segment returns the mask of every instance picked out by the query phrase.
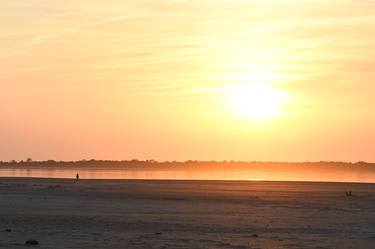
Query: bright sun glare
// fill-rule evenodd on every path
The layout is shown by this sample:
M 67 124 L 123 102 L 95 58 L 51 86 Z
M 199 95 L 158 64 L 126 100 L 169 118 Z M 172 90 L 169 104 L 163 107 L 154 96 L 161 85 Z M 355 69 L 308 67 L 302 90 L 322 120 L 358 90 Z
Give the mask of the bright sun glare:
M 262 84 L 241 84 L 230 86 L 228 90 L 229 98 L 229 104 L 232 110 L 236 115 L 256 120 L 262 120 L 271 119 L 279 115 L 281 111 L 280 108 L 284 101 L 283 95 L 281 91 L 271 85 L 267 84 Z

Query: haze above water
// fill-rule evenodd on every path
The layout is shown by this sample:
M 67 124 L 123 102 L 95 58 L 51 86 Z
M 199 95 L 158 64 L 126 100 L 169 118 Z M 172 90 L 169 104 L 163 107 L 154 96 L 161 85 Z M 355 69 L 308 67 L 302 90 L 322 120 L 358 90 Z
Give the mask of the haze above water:
M 175 163 L 161 163 L 141 161 L 135 163 L 129 162 L 108 162 L 89 161 L 85 162 L 70 162 L 50 163 L 46 162 L 20 163 L 16 164 L 4 163 L 0 166 L 0 177 L 23 177 L 46 178 L 75 178 L 76 173 L 79 173 L 81 179 L 148 179 L 153 180 L 157 179 L 178 180 L 254 180 L 277 181 L 301 181 L 334 182 L 358 182 L 375 183 L 375 168 L 373 164 L 361 163 L 354 164 L 346 163 L 259 163 L 256 162 L 250 163 L 239 162 L 235 163 L 205 162 Z

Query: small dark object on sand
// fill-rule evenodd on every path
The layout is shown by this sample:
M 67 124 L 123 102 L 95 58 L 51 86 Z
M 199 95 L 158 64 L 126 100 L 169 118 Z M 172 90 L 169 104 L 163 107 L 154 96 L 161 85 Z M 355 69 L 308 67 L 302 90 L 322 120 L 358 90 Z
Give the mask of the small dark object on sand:
M 251 237 L 254 238 L 259 238 L 259 235 L 257 234 L 252 234 Z
M 39 245 L 39 242 L 37 240 L 29 239 L 31 240 L 27 240 L 25 243 L 25 245 Z
M 156 235 L 162 235 L 162 232 L 158 232 L 156 233 L 154 234 Z
M 8 228 L 9 229 L 5 229 L 4 232 L 8 232 L 8 233 L 12 232 L 12 230 Z

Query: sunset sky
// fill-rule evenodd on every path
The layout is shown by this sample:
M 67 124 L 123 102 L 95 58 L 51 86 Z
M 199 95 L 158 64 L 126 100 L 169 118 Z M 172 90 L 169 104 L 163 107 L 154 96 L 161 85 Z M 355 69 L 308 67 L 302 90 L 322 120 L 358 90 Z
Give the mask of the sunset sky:
M 375 161 L 375 1 L 369 0 L 170 0 L 65 0 L 0 0 L 0 128 L 0 160 L 23 159 L 31 157 L 35 160 L 55 159 L 60 160 L 96 159 L 217 160 L 315 161 L 326 160 L 353 161 Z

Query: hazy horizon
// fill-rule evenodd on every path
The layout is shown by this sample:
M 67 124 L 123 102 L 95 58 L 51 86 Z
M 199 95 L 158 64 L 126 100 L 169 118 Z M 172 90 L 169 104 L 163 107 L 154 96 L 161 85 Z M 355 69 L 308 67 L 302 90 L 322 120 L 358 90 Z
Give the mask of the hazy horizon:
M 192 160 L 291 161 L 375 161 L 375 116 L 373 111 L 375 94 L 375 31 L 375 2 L 359 0 L 301 0 L 297 1 L 275 0 L 206 0 L 131 0 L 125 1 L 109 0 L 104 3 L 97 0 L 68 1 L 44 0 L 0 1 L 3 14 L 1 18 L 0 107 L 0 142 L 1 160 L 24 160 L 29 157 L 35 160 L 79 160 L 83 158 L 104 158 L 116 160 L 131 158 L 179 161 Z
M 287 181 L 342 182 L 375 183 L 375 164 L 360 162 L 356 163 L 338 162 L 246 162 L 227 161 L 225 162 L 211 161 L 161 162 L 151 160 L 145 161 L 134 160 L 124 161 L 107 161 L 89 160 L 69 162 L 51 161 L 46 161 L 42 162 L 29 160 L 20 162 L 0 162 L 0 177 L 56 178 L 72 179 L 78 172 L 82 179 L 120 179 L 124 180 L 129 179 L 133 180 L 137 179 L 158 180 L 219 180 L 242 181 Z
M 14 160 L 15 159 L 7 160 L 1 160 L 0 158 L 0 163 L 46 163 L 50 162 L 59 163 L 68 163 L 91 162 L 112 162 L 116 163 L 127 162 L 135 162 L 158 163 L 218 163 L 256 163 L 265 164 L 269 163 L 282 164 L 353 164 L 351 165 L 360 164 L 375 164 L 375 162 L 367 161 L 321 161 L 323 160 L 317 161 L 270 161 L 248 160 L 231 160 L 227 159 L 219 160 L 196 160 L 192 159 L 184 160 L 166 160 L 144 159 L 131 158 L 127 159 L 119 159 L 115 160 L 109 159 L 98 159 L 92 158 L 72 160 L 58 160 L 54 159 L 40 160 L 35 160 L 32 158 L 24 158 L 26 159 Z

